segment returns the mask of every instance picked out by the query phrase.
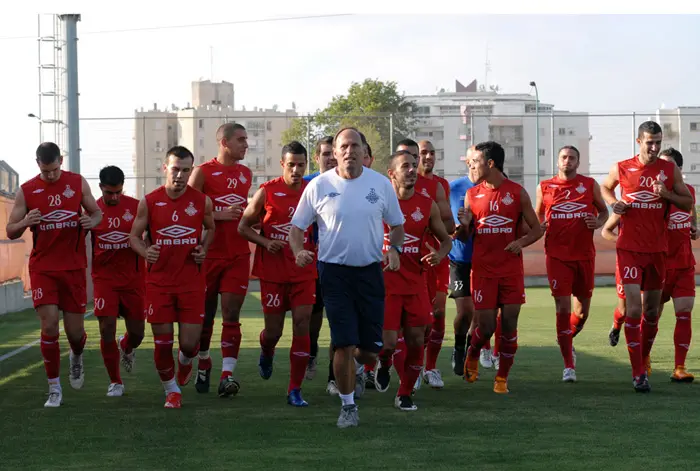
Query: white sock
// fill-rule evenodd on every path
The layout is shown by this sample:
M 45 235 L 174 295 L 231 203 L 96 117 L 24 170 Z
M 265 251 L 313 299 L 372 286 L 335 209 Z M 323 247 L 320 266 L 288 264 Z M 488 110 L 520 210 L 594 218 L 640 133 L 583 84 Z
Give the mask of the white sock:
M 182 351 L 179 351 L 179 355 L 178 356 L 180 364 L 184 365 L 186 366 L 191 364 L 193 359 L 194 358 L 190 358 L 184 355 Z
M 48 379 L 48 382 L 50 390 L 56 390 L 60 391 L 62 390 L 59 377 L 55 377 L 57 378 Z
M 228 357 L 224 357 L 222 363 L 222 371 L 225 372 L 229 372 L 233 373 L 237 364 L 237 360 L 236 358 Z
M 343 406 L 350 405 L 354 405 L 354 393 L 349 393 L 351 394 L 339 394 Z
M 173 392 L 180 393 L 181 393 L 181 391 L 176 382 L 175 378 L 171 378 L 173 379 L 166 381 L 162 381 L 162 382 L 166 395 Z
M 210 358 L 209 351 L 210 350 L 205 350 L 207 351 L 200 351 L 198 354 L 199 361 L 200 360 L 205 360 Z
M 359 363 L 357 360 L 358 359 L 354 359 L 356 374 L 360 374 L 364 372 L 364 365 Z

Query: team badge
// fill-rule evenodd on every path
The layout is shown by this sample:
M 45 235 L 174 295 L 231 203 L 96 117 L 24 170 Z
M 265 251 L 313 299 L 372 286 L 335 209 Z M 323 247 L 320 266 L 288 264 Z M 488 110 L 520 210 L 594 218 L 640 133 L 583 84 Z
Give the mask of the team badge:
M 657 181 L 658 180 L 662 182 L 664 182 L 666 181 L 668 177 L 665 175 L 663 170 L 662 169 L 657 177 Z
M 426 197 L 430 198 L 430 195 L 428 193 L 426 188 L 423 188 L 421 192 L 422 195 Z
M 131 214 L 129 209 L 127 209 L 122 217 L 125 221 L 129 222 L 134 219 L 134 216 Z
M 242 172 L 239 177 L 239 181 L 244 184 L 248 183 L 247 182 L 247 179 Z
M 66 189 L 64 190 L 63 195 L 66 198 L 70 198 L 74 196 L 75 195 L 75 191 L 71 189 L 70 185 L 66 185 Z
M 371 188 L 370 191 L 366 197 L 366 198 L 371 204 L 375 204 L 378 202 L 379 198 L 377 194 L 376 193 L 374 188 Z
M 190 202 L 188 207 L 185 209 L 185 213 L 190 216 L 192 217 L 193 216 L 197 213 L 197 211 L 194 207 L 194 203 L 192 202 Z
M 582 183 L 580 183 L 576 190 L 579 194 L 582 194 L 586 192 L 586 188 L 584 187 Z
M 505 196 L 501 200 L 503 204 L 508 205 L 512 204 L 514 201 L 510 193 L 508 191 Z
M 416 208 L 416 209 L 411 215 L 414 221 L 418 222 L 422 220 L 424 217 L 421 211 L 420 212 L 420 208 Z

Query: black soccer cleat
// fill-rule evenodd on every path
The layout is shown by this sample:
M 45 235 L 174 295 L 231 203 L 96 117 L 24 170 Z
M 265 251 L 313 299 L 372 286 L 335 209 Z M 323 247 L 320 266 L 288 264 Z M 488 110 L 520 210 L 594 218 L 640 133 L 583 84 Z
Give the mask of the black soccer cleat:
M 610 346 L 615 347 L 619 342 L 621 329 L 617 329 L 614 327 L 610 329 L 609 336 L 609 342 Z
M 197 376 L 195 386 L 196 391 L 199 393 L 208 393 L 210 388 L 210 382 L 211 368 L 204 370 L 197 370 Z
M 648 379 L 647 374 L 643 374 L 633 379 L 633 385 L 636 392 L 643 393 L 647 393 L 651 392 L 651 388 Z
M 374 382 L 375 389 L 379 392 L 386 392 L 389 388 L 391 377 L 391 366 L 384 366 L 380 360 L 377 364 L 377 369 L 375 377 Z
M 218 389 L 218 396 L 223 398 L 228 397 L 235 396 L 239 392 L 240 388 L 240 383 L 231 376 L 227 376 L 221 380 Z
M 454 347 L 452 354 L 452 366 L 454 374 L 460 377 L 464 375 L 464 366 L 466 358 L 466 349 L 462 348 L 458 348 Z
M 395 407 L 402 411 L 417 411 L 417 406 L 413 402 L 412 398 L 409 396 L 397 396 L 395 399 Z
M 373 371 L 367 371 L 365 375 L 365 389 L 375 389 L 375 372 Z

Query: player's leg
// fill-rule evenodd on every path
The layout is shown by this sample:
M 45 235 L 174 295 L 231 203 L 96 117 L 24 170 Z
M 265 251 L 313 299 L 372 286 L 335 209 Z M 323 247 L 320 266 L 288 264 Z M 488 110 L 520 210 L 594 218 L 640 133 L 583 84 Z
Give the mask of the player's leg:
M 180 408 L 182 396 L 181 391 L 176 381 L 175 374 L 175 364 L 173 356 L 174 334 L 173 324 L 168 322 L 154 322 L 174 317 L 174 307 L 172 304 L 154 305 L 149 302 L 156 299 L 152 294 L 148 296 L 149 305 L 148 310 L 150 314 L 148 318 L 153 333 L 154 343 L 154 363 L 162 384 L 166 397 L 165 408 Z M 161 295 L 161 299 L 167 303 L 169 296 Z
M 450 279 L 450 297 L 455 300 L 456 314 L 453 324 L 455 339 L 452 357 L 452 366 L 454 374 L 462 377 L 464 373 L 464 365 L 468 343 L 467 339 L 472 323 L 474 316 L 474 306 L 471 297 L 470 283 L 471 269 L 471 265 L 467 264 L 449 261 Z
M 135 351 L 141 344 L 144 338 L 146 312 L 144 308 L 145 296 L 145 290 L 142 288 L 133 290 L 120 292 L 120 315 L 124 318 L 126 330 L 124 334 L 119 340 L 119 348 L 121 352 L 121 364 L 128 373 L 132 372 L 135 362 Z
M 502 324 L 502 329 L 500 349 L 500 361 L 494 384 L 494 392 L 502 394 L 508 393 L 507 382 L 509 373 L 514 361 L 518 346 L 517 340 L 518 338 L 518 321 L 521 304 L 509 304 L 510 299 L 506 299 L 501 312 Z
M 571 262 L 565 262 L 553 257 L 546 256 L 546 266 L 551 293 L 554 298 L 556 313 L 556 332 L 557 340 L 564 363 L 564 369 L 562 379 L 565 382 L 575 382 L 576 378 L 572 344 L 573 334 L 571 327 L 572 307 L 571 298 L 574 280 L 576 273 Z
M 200 315 L 193 314 L 192 305 L 188 303 L 185 307 L 180 307 L 186 303 L 180 302 L 186 295 L 195 296 L 195 293 L 188 293 L 183 295 L 178 295 L 178 362 L 177 381 L 180 386 L 184 386 L 188 384 L 192 376 L 194 366 L 193 361 L 197 357 L 201 335 L 202 321 L 203 317 L 202 315 L 204 303 L 204 297 L 203 292 L 200 298 L 199 309 Z
M 84 380 L 83 352 L 86 343 L 87 335 L 84 326 L 84 318 L 87 301 L 86 278 L 86 270 L 81 269 L 64 272 L 56 272 L 54 275 L 57 281 L 58 295 L 58 307 L 63 313 L 63 323 L 65 332 L 71 348 L 69 357 L 70 361 L 70 373 L 69 378 L 71 386 L 75 389 L 83 388 Z
M 221 304 L 223 324 L 221 337 L 222 369 L 219 387 L 229 382 L 228 378 L 232 377 L 236 367 L 242 338 L 241 332 L 240 313 L 244 303 L 249 281 L 250 269 L 250 256 L 247 254 L 236 257 L 230 264 L 222 279 L 221 286 Z
M 474 322 L 475 326 L 472 331 L 470 344 L 467 350 L 465 365 L 464 377 L 467 382 L 475 382 L 478 378 L 479 359 L 481 350 L 496 330 L 498 307 L 498 280 L 480 277 L 472 273 L 471 278 L 471 283 L 472 299 L 474 303 L 475 311 Z
M 426 364 L 423 379 L 426 384 L 435 389 L 440 389 L 444 387 L 444 383 L 441 377 L 441 373 L 436 364 L 440 353 L 445 333 L 445 313 L 447 293 L 439 290 L 442 288 L 439 285 L 433 304 L 433 314 L 432 323 L 428 340 L 428 346 L 426 350 Z
M 49 386 L 49 396 L 44 407 L 59 407 L 62 403 L 62 390 L 60 382 L 60 356 L 59 333 L 59 312 L 57 304 L 44 304 L 36 305 L 37 301 L 41 301 L 48 283 L 40 285 L 35 281 L 35 276 L 32 276 L 32 293 L 41 328 L 40 349 L 44 364 Z
M 290 378 L 287 401 L 292 406 L 303 407 L 309 404 L 301 397 L 301 387 L 308 364 L 310 346 L 310 337 L 309 333 L 311 316 L 316 290 L 316 284 L 314 280 L 289 285 L 289 298 L 292 312 L 293 330 L 292 344 L 290 350 Z
M 412 326 L 405 325 L 403 330 L 407 353 L 400 384 L 395 400 L 395 407 L 403 411 L 415 411 L 417 408 L 411 397 L 413 389 L 413 385 L 420 374 L 423 363 L 425 326 Z
M 677 382 L 693 382 L 694 376 L 686 371 L 685 362 L 690 346 L 692 335 L 691 313 L 694 306 L 695 292 L 694 269 L 691 268 L 679 276 L 677 286 L 683 289 L 683 293 L 678 289 L 678 293 L 681 297 L 674 297 L 673 302 L 676 315 L 676 323 L 674 331 L 675 363 L 674 371 L 671 377 L 672 381 Z
M 376 373 L 374 377 L 375 385 L 376 390 L 383 393 L 387 391 L 390 385 L 391 377 L 391 367 L 394 366 L 401 381 L 403 373 L 403 362 L 399 370 L 393 361 L 401 328 L 404 299 L 405 297 L 401 295 L 385 295 L 384 312 L 384 318 L 382 338 L 383 346 L 378 355 Z
M 288 308 L 286 285 L 260 280 L 262 310 L 264 315 L 264 326 L 259 335 L 259 340 L 261 351 L 258 364 L 260 377 L 266 380 L 273 375 L 275 350 L 277 344 L 283 333 L 285 315 Z
M 195 384 L 196 392 L 203 393 L 207 393 L 210 388 L 210 378 L 212 367 L 212 363 L 210 355 L 210 348 L 214 325 L 215 316 L 219 306 L 219 296 L 222 277 L 224 273 L 224 265 L 225 261 L 214 259 L 208 259 L 203 263 L 202 268 L 206 275 L 206 293 L 203 324 L 200 339 L 200 349 L 198 354 L 197 377 Z
M 616 289 L 618 300 L 617 306 L 614 311 L 613 322 L 609 335 L 609 345 L 615 347 L 619 342 L 620 333 L 625 323 L 626 313 L 624 289 L 618 263 L 616 263 L 616 270 L 615 274 L 616 282 Z
M 570 322 L 572 333 L 572 337 L 576 337 L 583 329 L 588 317 L 590 310 L 590 302 L 595 285 L 595 259 L 576 262 L 576 275 L 572 287 L 572 292 L 574 299 L 573 311 L 571 315 Z
M 119 348 L 117 344 L 116 337 L 117 320 L 119 313 L 119 294 L 103 283 L 94 283 L 94 313 L 98 320 L 100 335 L 100 348 L 104 364 L 110 379 L 107 396 L 112 397 L 118 397 L 123 395 L 124 389 L 120 373 L 119 358 Z
M 666 272 L 665 265 L 665 254 L 660 253 L 658 254 L 645 254 L 642 282 L 642 290 L 644 291 L 643 302 L 643 312 L 641 325 L 642 337 L 642 354 L 647 372 L 647 376 L 651 374 L 651 361 L 650 354 L 658 332 L 659 310 Z
M 309 359 L 305 375 L 305 380 L 311 380 L 315 377 L 317 369 L 318 341 L 323 322 L 324 305 L 323 298 L 320 286 L 320 282 L 316 279 L 315 284 L 316 293 L 315 302 L 312 309 L 309 327 L 310 345 Z
M 618 267 L 625 297 L 626 314 L 624 327 L 625 335 L 632 371 L 634 389 L 638 392 L 649 392 L 650 388 L 643 357 L 642 334 L 641 326 L 643 309 L 642 300 L 642 291 L 641 286 L 644 266 L 639 262 L 640 254 L 618 249 L 617 254 Z M 657 307 L 659 300 L 657 297 Z

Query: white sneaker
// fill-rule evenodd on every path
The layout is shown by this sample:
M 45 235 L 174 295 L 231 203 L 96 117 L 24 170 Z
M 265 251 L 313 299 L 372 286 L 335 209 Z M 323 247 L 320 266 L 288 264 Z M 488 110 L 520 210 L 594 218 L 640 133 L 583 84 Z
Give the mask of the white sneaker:
M 316 374 L 317 370 L 317 361 L 315 357 L 310 357 L 309 362 L 308 362 L 305 374 L 305 380 L 313 380 Z
M 418 377 L 415 384 L 414 383 L 413 391 L 412 391 L 415 395 L 415 392 L 419 390 L 422 382 L 423 370 L 422 368 L 421 371 L 421 372 Z
M 573 360 L 574 368 L 576 367 L 577 358 L 576 355 L 576 351 L 574 347 L 572 345 L 572 356 Z
M 491 358 L 494 370 L 498 370 L 500 366 L 500 353 L 499 355 L 495 355 L 491 354 Z
M 56 408 L 62 405 L 62 392 L 61 388 L 55 387 L 49 387 L 49 395 L 47 401 L 45 402 L 44 407 L 51 408 Z
M 490 349 L 485 349 L 483 347 L 480 353 L 480 362 L 481 366 L 487 369 L 493 368 L 494 364 L 492 357 L 492 350 Z
M 327 393 L 332 396 L 337 396 L 339 395 L 339 391 L 337 387 L 337 385 L 335 381 L 332 380 L 328 382 L 326 390 Z
M 111 383 L 109 386 L 107 394 L 108 397 L 119 397 L 123 396 L 124 392 L 124 386 L 123 384 L 115 383 Z
M 444 383 L 441 377 L 440 371 L 436 369 L 432 370 L 426 371 L 423 374 L 423 379 L 431 388 L 436 389 L 441 389 L 444 387 Z
M 562 381 L 565 382 L 577 382 L 575 369 L 571 368 L 566 368 L 563 370 L 563 374 Z
M 130 354 L 126 354 L 121 348 L 121 342 L 124 337 L 122 335 L 119 339 L 118 343 L 121 354 L 121 363 L 124 368 L 126 372 L 131 373 L 133 369 L 135 362 L 135 349 Z
M 74 353 L 70 350 L 70 370 L 69 379 L 71 387 L 75 389 L 81 389 L 84 383 L 84 371 L 82 354 L 78 356 L 74 355 Z

